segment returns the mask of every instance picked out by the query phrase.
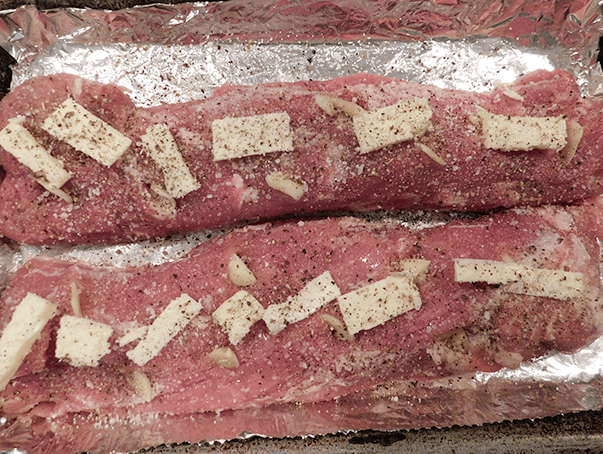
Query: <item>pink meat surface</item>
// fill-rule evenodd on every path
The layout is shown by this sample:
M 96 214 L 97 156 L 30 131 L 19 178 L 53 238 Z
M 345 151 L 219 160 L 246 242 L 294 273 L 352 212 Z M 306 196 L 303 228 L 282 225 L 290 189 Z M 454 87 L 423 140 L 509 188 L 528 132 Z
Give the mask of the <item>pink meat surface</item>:
M 18 87 L 0 103 L 0 129 L 12 118 L 24 116 L 24 126 L 59 159 L 73 176 L 62 188 L 74 199 L 73 205 L 47 193 L 33 178 L 32 172 L 5 151 L 0 149 L 0 163 L 6 175 L 0 187 L 0 234 L 16 241 L 35 244 L 66 243 L 112 243 L 252 221 L 272 219 L 286 215 L 341 210 L 358 211 L 412 209 L 480 211 L 504 207 L 574 202 L 601 193 L 600 175 L 603 170 L 603 152 L 600 139 L 601 102 L 582 98 L 571 74 L 557 70 L 532 72 L 513 83 L 484 94 L 449 90 L 364 73 L 323 82 L 278 83 L 246 87 L 221 87 L 208 99 L 189 103 L 137 109 L 122 88 L 84 80 L 67 74 L 36 78 Z M 317 93 L 355 102 L 368 111 L 418 97 L 427 99 L 433 114 L 433 128 L 421 138 L 422 144 L 432 149 L 446 162 L 443 166 L 424 153 L 414 139 L 361 155 L 351 119 L 341 112 L 331 117 L 314 102 Z M 553 150 L 503 152 L 485 148 L 481 125 L 477 122 L 478 106 L 495 114 L 522 116 L 565 116 L 583 127 L 584 134 L 574 157 L 568 164 Z M 133 146 L 109 169 L 48 134 L 40 126 L 47 116 L 69 96 L 133 140 Z M 214 162 L 212 151 L 212 120 L 224 118 L 255 115 L 283 111 L 289 113 L 295 150 Z M 154 162 L 143 152 L 140 138 L 151 124 L 166 123 L 200 188 L 176 200 L 176 210 L 166 209 L 166 200 L 151 188 L 163 186 L 163 177 Z M 299 201 L 269 186 L 265 176 L 277 171 L 307 184 L 308 190 Z
M 0 397 L 6 423 L 0 430 L 0 447 L 19 447 L 31 452 L 76 452 L 86 450 L 131 450 L 162 443 L 233 437 L 243 430 L 281 436 L 367 427 L 375 417 L 375 427 L 384 427 L 372 406 L 380 401 L 374 391 L 383 383 L 433 380 L 514 366 L 553 351 L 572 352 L 598 336 L 601 319 L 598 243 L 600 201 L 570 209 L 548 208 L 516 210 L 413 232 L 394 222 L 365 222 L 351 217 L 247 227 L 208 241 L 178 261 L 140 268 L 93 268 L 86 264 L 45 257 L 34 258 L 16 273 L 1 298 L 0 327 L 7 325 L 13 308 L 30 291 L 58 305 L 60 313 L 45 327 L 43 335 Z M 369 330 L 358 332 L 352 342 L 341 339 L 323 320 L 324 313 L 342 319 L 337 301 L 330 302 L 314 314 L 271 336 L 264 322 L 257 322 L 239 344 L 231 346 L 225 333 L 212 320 L 211 313 L 239 289 L 227 278 L 226 267 L 233 254 L 241 256 L 258 280 L 246 289 L 265 306 L 282 302 L 299 291 L 311 279 L 329 270 L 343 294 L 399 271 L 401 259 L 420 258 L 432 261 L 426 278 L 417 284 L 423 305 Z M 498 286 L 454 282 L 453 260 L 457 258 L 512 260 L 538 268 L 559 269 L 584 274 L 585 290 L 581 296 L 567 301 L 507 293 Z M 71 283 L 79 288 L 82 316 L 110 325 L 114 330 L 112 351 L 95 367 L 74 367 L 53 357 L 59 315 L 71 313 Z M 125 354 L 133 345 L 120 346 L 114 341 L 134 327 L 150 324 L 166 305 L 183 292 L 204 304 L 201 313 L 145 366 L 136 366 Z M 241 364 L 232 370 L 220 367 L 207 356 L 211 351 L 229 345 Z M 134 370 L 148 377 L 155 397 L 148 403 L 130 384 Z M 295 415 L 319 413 L 321 408 L 347 417 L 324 417 L 296 422 Z M 364 399 L 372 410 L 360 411 L 357 404 Z M 461 333 L 466 342 L 459 344 L 453 340 Z

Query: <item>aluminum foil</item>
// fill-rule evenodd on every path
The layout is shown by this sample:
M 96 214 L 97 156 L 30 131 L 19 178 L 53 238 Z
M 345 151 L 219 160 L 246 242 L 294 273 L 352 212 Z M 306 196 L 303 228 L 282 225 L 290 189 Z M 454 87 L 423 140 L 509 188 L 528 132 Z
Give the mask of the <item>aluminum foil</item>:
M 536 69 L 562 68 L 575 74 L 584 96 L 603 96 L 603 73 L 597 62 L 597 41 L 603 33 L 602 2 L 582 0 L 567 2 L 514 0 L 510 2 L 482 0 L 462 4 L 454 0 L 437 0 L 421 2 L 330 1 L 312 2 L 303 1 L 233 0 L 227 2 L 148 6 L 118 11 L 98 11 L 70 8 L 48 11 L 26 7 L 0 14 L 0 44 L 19 61 L 13 72 L 13 87 L 34 76 L 66 72 L 125 87 L 137 106 L 149 106 L 205 98 L 220 85 L 327 79 L 364 71 L 443 87 L 484 92 Z M 408 392 L 408 383 L 400 382 L 373 391 L 381 403 L 366 410 L 368 428 L 383 429 L 478 424 L 506 419 L 533 418 L 568 412 L 602 408 L 601 387 L 603 360 L 603 337 L 574 355 L 556 354 L 513 370 L 503 370 L 494 374 L 481 373 L 458 381 L 425 383 L 419 391 Z M 133 264 L 160 263 L 181 257 L 202 241 L 223 232 L 205 232 L 175 238 L 108 247 L 45 248 L 0 246 L 0 284 L 33 255 L 48 254 L 85 260 L 96 265 L 120 267 Z M 401 221 L 418 229 L 441 221 L 416 212 Z M 468 408 L 466 398 L 477 404 Z M 442 413 L 442 402 L 446 402 L 446 414 Z M 542 403 L 544 389 L 548 401 Z
M 172 6 L 158 5 L 113 12 L 66 9 L 44 12 L 28 7 L 3 15 L 0 21 L 0 42 L 20 63 L 15 69 L 15 84 L 37 75 L 68 72 L 105 82 L 114 82 L 131 90 L 132 97 L 140 106 L 197 99 L 210 95 L 213 88 L 225 84 L 253 84 L 271 81 L 291 81 L 330 78 L 363 71 L 446 87 L 479 91 L 490 90 L 494 84 L 510 82 L 522 74 L 537 69 L 561 68 L 574 72 L 585 94 L 603 94 L 603 75 L 595 69 L 597 42 L 602 26 L 597 1 L 582 0 L 561 4 L 551 1 L 527 2 L 477 1 L 467 5 L 457 4 L 456 0 L 435 0 L 431 2 L 404 2 L 344 1 L 316 2 L 263 0 L 251 2 L 236 0 L 222 3 L 197 3 Z

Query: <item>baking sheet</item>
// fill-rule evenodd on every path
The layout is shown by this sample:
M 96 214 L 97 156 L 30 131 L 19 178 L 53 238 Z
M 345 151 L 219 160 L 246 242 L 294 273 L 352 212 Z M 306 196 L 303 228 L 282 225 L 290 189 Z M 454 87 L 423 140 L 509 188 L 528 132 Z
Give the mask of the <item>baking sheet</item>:
M 234 2 L 150 6 L 120 11 L 101 11 L 67 8 L 45 12 L 29 6 L 3 14 L 0 21 L 0 44 L 19 61 L 14 70 L 13 86 L 37 75 L 67 72 L 102 81 L 117 83 L 129 89 L 136 104 L 144 106 L 202 98 L 211 95 L 213 89 L 225 83 L 240 84 L 329 78 L 364 71 L 445 87 L 484 91 L 535 69 L 563 68 L 575 74 L 585 96 L 603 96 L 603 77 L 597 64 L 597 41 L 602 32 L 599 2 L 476 2 L 463 6 L 453 1 L 408 3 L 404 2 Z M 445 426 L 453 424 L 476 424 L 507 419 L 543 417 L 560 413 L 602 408 L 600 383 L 603 364 L 602 339 L 575 355 L 557 355 L 513 371 L 477 375 L 474 379 L 458 383 L 433 383 L 425 388 L 425 414 L 412 413 L 413 420 L 389 418 L 390 428 Z M 142 263 L 157 263 L 178 258 L 207 237 L 202 233 L 166 241 L 141 243 L 102 248 L 79 247 L 71 249 L 21 247 L 17 250 L 4 248 L 0 269 L 4 278 L 35 254 L 67 255 L 107 266 L 123 266 L 134 258 Z M 390 410 L 402 409 L 414 403 L 404 399 L 403 384 L 382 397 Z M 468 393 L 485 407 L 468 415 L 463 400 Z M 432 414 L 445 398 L 454 411 L 440 419 Z

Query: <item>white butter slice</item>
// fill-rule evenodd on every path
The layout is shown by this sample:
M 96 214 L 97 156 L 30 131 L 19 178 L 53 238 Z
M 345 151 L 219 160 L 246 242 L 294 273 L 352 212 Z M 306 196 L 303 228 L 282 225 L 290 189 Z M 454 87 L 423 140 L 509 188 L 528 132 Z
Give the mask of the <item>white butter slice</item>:
M 169 195 L 162 185 L 155 182 L 150 183 L 150 191 L 153 196 L 150 204 L 156 212 L 157 217 L 165 219 L 175 217 L 177 205 L 175 198 Z
M 233 345 L 237 345 L 244 337 L 255 323 L 261 319 L 264 312 L 263 306 L 250 294 L 244 290 L 241 290 L 224 302 L 212 315 L 213 320 L 228 334 L 229 340 Z
M 2 333 L 0 340 L 0 390 L 4 389 L 27 355 L 30 351 L 33 344 L 39 337 L 46 324 L 52 317 L 56 310 L 56 306 L 44 299 L 29 292 L 16 307 L 10 321 Z
M 237 255 L 234 253 L 229 262 L 228 267 L 228 273 L 230 281 L 236 285 L 240 287 L 247 287 L 252 285 L 256 283 L 256 278 L 252 272 L 247 266 L 243 260 Z
M 308 191 L 308 184 L 305 182 L 296 180 L 288 176 L 281 172 L 277 171 L 267 175 L 266 180 L 269 186 L 289 196 L 295 200 L 300 200 Z
M 246 117 L 231 117 L 212 121 L 213 147 L 214 161 L 232 159 L 254 155 L 262 155 L 273 152 L 282 151 L 293 151 L 293 138 L 290 126 L 290 116 L 285 112 L 276 112 L 278 113 L 265 114 Z
M 10 120 L 7 126 L 0 131 L 0 145 L 21 163 L 30 169 L 46 183 L 52 188 L 60 188 L 71 178 L 71 174 L 63 168 L 62 164 L 55 158 L 41 145 L 37 141 L 28 130 L 22 126 L 23 118 L 15 118 Z
M 580 296 L 584 288 L 583 273 L 569 272 L 561 270 L 539 269 L 516 263 L 509 263 L 490 260 L 468 259 L 455 259 L 454 263 L 455 269 L 455 282 L 484 282 L 491 285 L 502 284 L 505 292 L 554 298 L 564 300 Z
M 310 281 L 298 294 L 292 297 L 286 302 L 278 304 L 273 304 L 267 307 L 262 317 L 268 327 L 271 334 L 276 335 L 290 324 L 304 319 L 308 317 L 326 304 L 338 297 L 341 293 L 338 287 L 334 281 L 329 271 L 327 271 Z
M 154 357 L 200 312 L 202 305 L 186 294 L 182 294 L 181 296 L 171 301 L 168 305 L 149 327 L 146 335 L 133 350 L 128 351 L 126 355 L 139 366 L 143 366 Z
M 77 150 L 91 157 L 104 165 L 109 167 L 122 156 L 131 144 L 131 140 L 120 132 L 87 110 L 69 97 L 64 103 L 60 106 L 43 122 L 42 126 L 47 132 L 70 145 Z
M 423 136 L 432 126 L 431 120 L 432 112 L 427 100 L 423 98 L 414 98 L 414 99 L 361 114 L 353 117 L 355 133 L 362 153 L 368 153 L 384 147 Z
M 70 364 L 77 367 L 88 366 L 97 366 L 100 359 L 110 352 L 110 346 L 109 339 L 113 331 L 109 325 L 79 317 L 64 315 L 60 321 L 60 325 L 57 336 L 55 355 L 58 359 L 65 360 Z
M 455 279 L 456 282 L 484 282 L 491 285 L 496 284 L 501 284 L 516 281 L 521 277 L 519 275 L 521 266 L 516 263 L 505 262 L 489 260 L 471 259 L 454 259 Z
M 360 331 L 371 329 L 413 309 L 419 310 L 421 306 L 421 297 L 412 277 L 404 274 L 399 273 L 344 295 L 338 298 L 339 307 L 350 335 L 354 335 Z
M 157 124 L 147 128 L 146 133 L 141 138 L 145 152 L 153 159 L 163 174 L 166 191 L 169 196 L 175 198 L 180 198 L 191 192 L 200 188 L 200 184 L 192 175 L 184 160 L 170 131 L 168 125 L 164 124 Z
M 484 141 L 486 148 L 504 151 L 529 151 L 535 149 L 551 149 L 559 152 L 564 148 L 567 142 L 567 131 L 566 122 L 563 116 L 553 117 L 531 117 L 496 115 L 489 113 L 482 113 Z

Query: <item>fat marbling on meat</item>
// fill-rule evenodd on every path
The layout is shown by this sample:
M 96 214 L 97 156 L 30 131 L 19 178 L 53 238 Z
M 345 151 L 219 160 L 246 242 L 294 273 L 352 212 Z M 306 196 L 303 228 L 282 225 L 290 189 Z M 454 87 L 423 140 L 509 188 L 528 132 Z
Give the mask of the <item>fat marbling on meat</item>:
M 292 214 L 303 215 L 336 210 L 361 211 L 411 209 L 481 211 L 504 207 L 570 203 L 599 194 L 603 157 L 599 137 L 601 126 L 601 102 L 582 97 L 571 74 L 557 70 L 533 72 L 488 93 L 459 92 L 365 73 L 329 80 L 218 88 L 208 100 L 138 109 L 123 89 L 64 74 L 35 78 L 17 87 L 0 103 L 0 129 L 15 121 L 54 156 L 69 174 L 67 183 L 60 182 L 63 198 L 48 192 L 38 182 L 40 177 L 0 147 L 0 162 L 5 174 L 0 189 L 1 235 L 19 242 L 38 244 L 65 243 L 113 243 L 229 225 L 243 221 L 255 222 Z M 281 112 L 289 116 L 293 151 L 274 151 L 267 154 L 214 161 L 212 130 L 213 121 L 230 117 L 250 117 Z M 52 135 L 43 127 L 48 117 L 69 98 L 125 135 L 124 152 L 105 165 L 74 149 L 56 130 Z M 558 118 L 557 127 L 566 128 L 578 150 L 533 149 L 529 151 L 504 151 L 486 148 L 482 124 L 488 115 Z M 350 115 L 417 100 L 431 109 L 424 122 L 410 139 L 363 154 Z M 190 173 L 190 192 L 173 198 L 166 190 L 165 170 L 144 151 L 145 138 L 154 126 L 169 131 Z M 283 179 L 294 191 L 282 191 Z M 319 107 L 317 97 L 328 102 Z
M 352 394 L 359 393 L 371 401 L 375 387 L 393 381 L 425 381 L 511 367 L 554 351 L 572 352 L 589 343 L 600 333 L 601 315 L 598 242 L 600 201 L 571 208 L 524 208 L 411 232 L 395 221 L 370 222 L 348 217 L 247 226 L 201 244 L 183 259 L 154 266 L 117 268 L 94 267 L 80 262 L 37 256 L 16 273 L 1 297 L 0 327 L 6 327 L 14 308 L 29 291 L 57 305 L 57 315 L 47 324 L 38 341 L 0 397 L 5 424 L 0 429 L 1 446 L 36 453 L 93 450 L 133 450 L 162 443 L 229 438 L 246 429 L 257 433 L 257 421 L 263 421 L 262 433 L 273 437 L 359 428 L 366 426 L 366 414 L 358 414 Z M 228 265 L 234 254 L 244 262 L 257 280 L 244 288 L 264 306 L 286 302 L 313 279 L 328 271 L 343 295 L 401 271 L 405 259 L 429 260 L 427 275 L 416 280 L 422 305 L 346 340 L 326 322 L 325 316 L 343 320 L 337 298 L 273 336 L 263 321 L 256 322 L 238 344 L 232 346 L 225 331 L 212 318 L 213 311 L 241 289 L 229 279 Z M 454 282 L 454 260 L 462 258 L 492 260 L 521 264 L 536 268 L 581 273 L 585 289 L 575 298 L 559 299 L 510 293 L 501 285 Z M 95 367 L 75 367 L 54 357 L 60 316 L 73 315 L 72 286 L 78 288 L 81 316 L 112 327 L 111 350 Z M 121 345 L 116 341 L 131 330 L 151 324 L 170 301 L 184 293 L 203 304 L 200 313 L 154 357 L 144 365 L 136 365 L 126 354 L 136 343 Z M 340 420 L 323 414 L 312 426 L 289 415 L 323 407 L 343 416 Z M 207 355 L 221 347 L 231 348 L 238 360 L 238 367 L 224 368 Z

